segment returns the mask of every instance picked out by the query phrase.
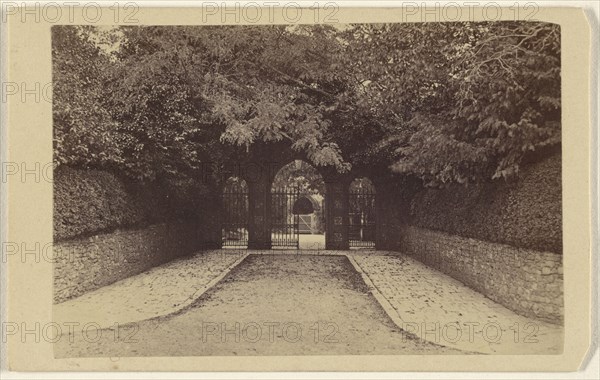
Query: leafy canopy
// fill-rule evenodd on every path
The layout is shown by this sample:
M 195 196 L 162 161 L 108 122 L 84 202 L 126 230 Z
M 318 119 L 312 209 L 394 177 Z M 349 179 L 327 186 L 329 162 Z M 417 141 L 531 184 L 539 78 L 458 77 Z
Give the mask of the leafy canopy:
M 253 149 L 256 144 L 282 143 L 306 155 L 313 165 L 334 167 L 343 172 L 354 166 L 388 167 L 392 172 L 420 177 L 426 184 L 464 183 L 515 176 L 525 153 L 560 143 L 560 31 L 557 25 L 532 22 L 491 22 L 485 23 L 456 23 L 283 26 L 154 26 L 96 29 L 89 27 L 57 26 L 53 28 L 55 154 L 57 163 L 71 165 L 113 166 L 137 178 L 152 178 L 158 175 L 193 177 L 204 161 L 220 162 Z

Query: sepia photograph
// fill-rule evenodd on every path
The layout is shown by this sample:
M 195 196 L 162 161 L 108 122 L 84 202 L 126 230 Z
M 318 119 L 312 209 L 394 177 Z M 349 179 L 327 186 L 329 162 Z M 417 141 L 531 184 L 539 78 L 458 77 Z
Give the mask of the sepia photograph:
M 120 357 L 350 355 L 562 355 L 564 334 L 561 119 L 561 28 L 557 24 L 535 21 L 251 25 L 55 25 L 51 26 L 53 158 L 53 322 L 62 328 L 54 346 L 54 358 Z

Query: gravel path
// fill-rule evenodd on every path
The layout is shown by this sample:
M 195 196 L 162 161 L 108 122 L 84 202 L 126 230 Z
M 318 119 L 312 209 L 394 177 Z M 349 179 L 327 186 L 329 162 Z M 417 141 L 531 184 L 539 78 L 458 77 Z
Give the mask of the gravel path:
M 464 285 L 460 282 L 405 255 L 394 252 L 377 251 L 373 253 L 357 252 L 350 254 L 353 260 L 391 307 L 390 312 L 398 317 L 397 325 L 423 339 L 445 346 L 467 351 L 488 354 L 560 354 L 563 349 L 564 327 L 521 316 Z
M 142 273 L 90 292 L 76 298 L 53 306 L 53 321 L 61 326 L 76 323 L 82 326 L 88 324 L 102 328 L 107 328 L 116 324 L 121 325 L 170 314 L 189 305 L 216 282 L 222 275 L 246 256 L 247 252 L 240 250 L 213 250 L 199 252 L 194 255 L 180 258 Z
M 111 329 L 91 330 L 84 334 L 78 329 L 71 335 L 63 335 L 55 345 L 55 357 L 102 356 L 183 356 L 216 355 L 320 355 L 361 354 L 461 354 L 461 351 L 436 345 L 404 334 L 389 318 L 345 256 L 250 255 L 221 281 L 206 292 L 192 304 L 178 313 Z

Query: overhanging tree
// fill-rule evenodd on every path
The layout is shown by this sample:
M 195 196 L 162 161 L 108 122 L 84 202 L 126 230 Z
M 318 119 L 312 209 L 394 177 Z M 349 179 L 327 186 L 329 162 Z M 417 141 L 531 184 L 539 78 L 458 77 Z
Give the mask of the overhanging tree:
M 492 23 L 360 25 L 346 32 L 349 53 L 344 56 L 356 87 L 354 104 L 384 125 L 385 136 L 371 146 L 374 155 L 385 153 L 393 161 L 391 168 L 396 172 L 417 176 L 430 185 L 457 182 L 463 183 L 502 177 L 508 178 L 516 174 L 525 152 L 560 143 L 560 36 L 558 26 L 545 23 L 499 22 Z
M 60 82 L 55 118 L 61 126 L 57 138 L 57 160 L 64 163 L 75 162 L 86 152 L 74 148 L 83 139 L 89 148 L 104 140 L 109 146 L 95 149 L 108 152 L 109 159 L 86 155 L 86 162 L 116 162 L 131 175 L 140 177 L 193 175 L 203 161 L 223 161 L 240 149 L 250 150 L 257 143 L 287 143 L 293 149 L 304 152 L 313 165 L 332 166 L 343 172 L 353 165 L 389 167 L 393 172 L 420 177 L 427 184 L 463 183 L 515 176 L 525 152 L 560 143 L 560 33 L 557 25 L 525 22 L 501 22 L 493 23 L 452 23 L 357 25 L 337 28 L 329 26 L 123 27 L 112 31 L 116 49 L 112 55 L 94 46 L 91 35 L 63 27 L 65 36 L 58 35 L 53 52 Z M 82 111 L 98 113 L 88 127 L 63 129 Z M 93 70 L 100 71 L 93 87 L 79 84 Z M 69 52 L 72 38 L 80 38 L 81 49 Z M 74 83 L 72 97 L 64 90 L 70 82 Z M 63 71 L 75 62 L 74 76 Z M 73 62 L 65 59 L 71 53 Z

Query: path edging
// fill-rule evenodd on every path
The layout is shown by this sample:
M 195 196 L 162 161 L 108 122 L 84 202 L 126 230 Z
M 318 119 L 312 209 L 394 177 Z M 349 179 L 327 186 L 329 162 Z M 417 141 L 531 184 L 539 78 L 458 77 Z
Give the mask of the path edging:
M 410 335 L 412 335 L 402 329 L 402 325 L 404 324 L 404 320 L 402 319 L 397 311 L 389 301 L 383 295 L 376 286 L 371 280 L 366 273 L 360 266 L 352 256 L 346 254 L 346 256 L 355 269 L 361 276 L 363 280 L 369 289 L 369 290 L 379 303 L 386 313 L 399 328 L 403 330 L 403 333 Z
M 185 304 L 173 311 L 165 314 L 159 316 L 164 316 L 172 314 L 178 312 L 192 303 L 203 294 L 207 291 L 214 286 L 225 277 L 236 267 L 243 262 L 250 254 L 245 252 L 242 257 L 237 260 L 226 268 L 217 276 L 210 281 L 203 287 L 199 289 L 186 299 Z
M 129 318 L 122 318 L 117 322 L 113 319 L 108 319 L 104 320 L 100 319 L 90 320 L 81 320 L 79 321 L 81 325 L 92 323 L 95 325 L 90 327 L 90 329 L 97 329 L 95 330 L 114 328 L 115 324 L 124 325 L 176 314 L 190 305 L 207 291 L 214 286 L 231 272 L 236 267 L 243 262 L 250 253 L 244 253 L 241 257 L 228 266 L 218 275 L 211 280 L 205 285 L 198 289 L 191 295 L 175 307 L 172 308 L 151 316 L 140 315 L 139 317 Z M 55 309 L 53 311 L 53 318 L 57 318 Z M 57 308 L 58 303 L 52 306 Z

